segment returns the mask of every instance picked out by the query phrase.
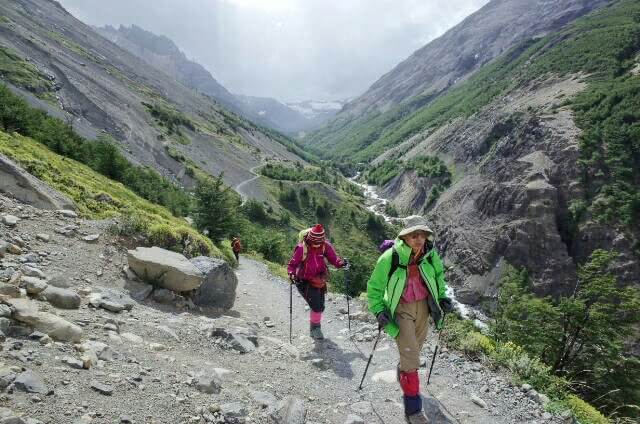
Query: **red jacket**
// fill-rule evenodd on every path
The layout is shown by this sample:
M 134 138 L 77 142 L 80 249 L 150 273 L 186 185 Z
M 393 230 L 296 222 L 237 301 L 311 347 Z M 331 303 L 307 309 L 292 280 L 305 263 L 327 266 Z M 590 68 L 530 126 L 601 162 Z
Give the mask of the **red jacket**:
M 327 275 L 328 271 L 324 257 L 335 267 L 339 268 L 344 265 L 343 261 L 337 255 L 333 246 L 326 240 L 324 247 L 314 248 L 307 244 L 307 257 L 303 264 L 303 242 L 297 245 L 291 258 L 288 265 L 288 273 L 293 274 L 299 279 L 309 281 Z

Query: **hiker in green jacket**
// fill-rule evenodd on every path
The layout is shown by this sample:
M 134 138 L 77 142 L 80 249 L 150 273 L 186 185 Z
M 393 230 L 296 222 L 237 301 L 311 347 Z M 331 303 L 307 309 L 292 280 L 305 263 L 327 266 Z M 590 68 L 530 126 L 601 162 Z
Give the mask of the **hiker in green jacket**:
M 367 291 L 370 311 L 376 315 L 379 325 L 396 340 L 400 358 L 398 367 L 399 381 L 404 397 L 404 404 L 406 421 L 411 424 L 422 424 L 430 422 L 422 410 L 422 400 L 420 393 L 418 371 L 420 364 L 420 353 L 427 336 L 430 316 L 433 320 L 437 330 L 443 327 L 444 313 L 452 310 L 452 302 L 446 295 L 447 286 L 445 281 L 443 264 L 433 245 L 434 234 L 421 216 L 407 219 L 406 226 L 399 234 L 393 245 L 381 255 L 368 282 Z

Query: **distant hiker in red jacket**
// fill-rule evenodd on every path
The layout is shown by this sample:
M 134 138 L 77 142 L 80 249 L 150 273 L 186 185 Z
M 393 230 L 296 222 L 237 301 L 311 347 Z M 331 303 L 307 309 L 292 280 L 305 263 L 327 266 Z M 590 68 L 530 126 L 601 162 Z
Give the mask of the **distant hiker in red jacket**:
M 237 237 L 233 237 L 231 245 L 232 246 L 232 250 L 238 263 L 239 263 L 239 253 L 241 252 L 242 248 L 241 242 L 239 238 Z
M 322 314 L 325 308 L 325 301 L 326 287 L 329 275 L 326 260 L 337 268 L 345 267 L 349 262 L 338 257 L 332 245 L 325 238 L 324 227 L 319 223 L 307 231 L 301 242 L 297 245 L 288 266 L 288 272 L 291 282 L 296 284 L 298 290 L 310 307 L 310 334 L 312 338 L 319 340 L 324 338 L 321 329 Z

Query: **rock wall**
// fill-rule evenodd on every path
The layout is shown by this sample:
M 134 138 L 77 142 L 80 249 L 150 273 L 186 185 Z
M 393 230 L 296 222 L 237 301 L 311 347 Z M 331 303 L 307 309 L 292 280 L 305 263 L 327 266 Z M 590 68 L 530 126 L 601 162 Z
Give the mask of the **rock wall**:
M 454 265 L 448 276 L 463 303 L 478 304 L 495 297 L 498 283 L 506 264 L 527 268 L 533 280 L 535 292 L 541 295 L 556 295 L 572 291 L 575 283 L 577 265 L 587 259 L 595 248 L 617 249 L 621 254 L 614 269 L 618 277 L 625 284 L 637 283 L 633 277 L 640 274 L 640 263 L 633 255 L 631 238 L 620 231 L 590 221 L 573 232 L 570 227 L 569 204 L 582 196 L 577 163 L 579 153 L 578 142 L 580 131 L 574 124 L 572 112 L 567 108 L 557 108 L 557 104 L 580 91 L 583 86 L 576 77 L 536 82 L 507 94 L 468 119 L 459 119 L 433 133 L 419 134 L 386 155 L 399 154 L 406 160 L 421 154 L 438 155 L 454 170 L 454 183 L 432 207 L 427 207 L 427 213 L 438 233 L 438 246 L 449 265 Z M 427 205 L 414 204 L 431 189 L 408 172 L 389 182 L 384 191 L 397 206 L 413 205 L 416 212 Z

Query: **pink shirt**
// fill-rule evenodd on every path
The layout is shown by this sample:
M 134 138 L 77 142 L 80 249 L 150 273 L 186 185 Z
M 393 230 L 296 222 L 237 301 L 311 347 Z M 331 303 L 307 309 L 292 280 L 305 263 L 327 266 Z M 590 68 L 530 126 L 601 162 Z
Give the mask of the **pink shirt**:
M 429 295 L 429 293 L 425 283 L 419 271 L 418 264 L 423 255 L 417 258 L 413 258 L 408 265 L 407 270 L 408 275 L 406 285 L 400 300 L 401 303 L 414 303 L 426 299 Z

